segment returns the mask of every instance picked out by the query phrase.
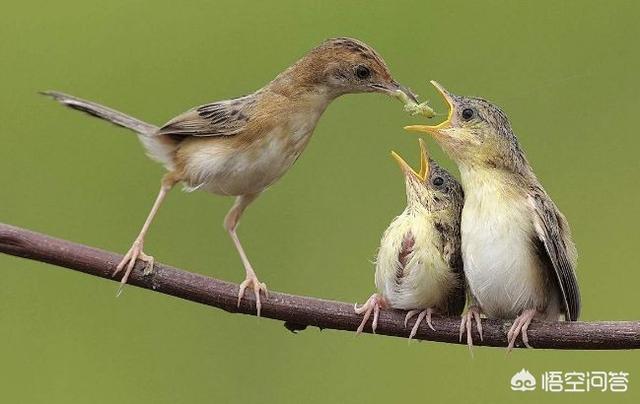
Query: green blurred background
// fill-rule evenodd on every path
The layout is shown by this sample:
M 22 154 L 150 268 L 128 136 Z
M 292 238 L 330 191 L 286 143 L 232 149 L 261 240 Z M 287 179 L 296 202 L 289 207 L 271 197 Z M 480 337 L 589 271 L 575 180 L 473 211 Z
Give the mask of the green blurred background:
M 584 304 L 582 320 L 639 319 L 637 285 L 640 278 L 633 258 L 638 252 L 638 145 L 640 5 L 632 1 L 444 2 L 375 2 L 121 1 L 97 2 L 63 0 L 56 2 L 6 2 L 0 15 L 0 173 L 0 221 L 114 251 L 125 252 L 137 233 L 156 194 L 163 169 L 145 157 L 135 135 L 63 108 L 36 94 L 38 90 L 55 89 L 92 99 L 158 124 L 195 105 L 254 91 L 327 36 L 355 36 L 374 46 L 387 60 L 395 76 L 443 111 L 445 107 L 427 81 L 435 78 L 456 93 L 484 96 L 504 107 L 541 181 L 570 221 L 580 253 L 579 274 Z M 640 352 L 574 352 L 519 350 L 507 358 L 503 349 L 477 348 L 473 360 L 465 347 L 432 343 L 407 344 L 407 340 L 314 329 L 293 336 L 279 322 L 236 315 L 132 287 L 116 300 L 116 283 L 7 256 L 0 256 L 0 401 L 20 403 L 392 402 L 419 401 L 602 401 L 639 402 Z M 404 183 L 388 152 L 393 148 L 415 163 L 418 157 L 417 138 L 400 127 L 420 119 L 408 117 L 397 102 L 379 95 L 344 96 L 330 106 L 318 126 L 311 145 L 293 169 L 254 204 L 243 218 L 240 235 L 261 279 L 273 290 L 360 303 L 374 290 L 372 260 L 382 231 L 404 205 Z M 244 271 L 221 222 L 232 200 L 201 193 L 186 194 L 176 190 L 170 195 L 147 239 L 146 250 L 162 262 L 226 280 L 241 281 Z M 536 374 L 549 370 L 622 370 L 631 373 L 629 393 L 517 393 L 509 391 L 510 376 L 524 367 Z M 455 169 L 430 139 L 433 153 L 448 168 Z

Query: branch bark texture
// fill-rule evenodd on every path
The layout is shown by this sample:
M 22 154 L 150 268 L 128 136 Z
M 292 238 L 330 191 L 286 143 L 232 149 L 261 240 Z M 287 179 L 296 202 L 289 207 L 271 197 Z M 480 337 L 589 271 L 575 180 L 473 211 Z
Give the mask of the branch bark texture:
M 122 256 L 117 254 L 0 223 L 0 252 L 16 256 L 43 262 L 118 282 L 120 277 L 112 278 L 112 273 Z M 156 263 L 152 275 L 143 275 L 144 264 L 139 263 L 131 273 L 129 284 L 183 299 L 219 308 L 229 312 L 255 315 L 255 302 L 251 293 L 246 293 L 241 305 L 237 307 L 238 285 Z M 535 348 L 601 350 L 640 348 L 640 321 L 605 321 L 601 322 L 534 322 L 528 330 L 530 342 Z M 288 329 L 303 329 L 306 325 L 355 332 L 362 318 L 354 313 L 353 304 L 274 292 L 270 292 L 269 298 L 262 301 L 262 317 L 285 321 Z M 437 332 L 422 324 L 415 339 L 452 343 L 467 343 L 459 340 L 459 318 L 436 316 L 433 322 Z M 483 319 L 484 338 L 482 342 L 474 327 L 474 345 L 507 347 L 506 333 L 512 322 L 503 320 Z M 407 338 L 409 331 L 404 325 L 404 311 L 382 310 L 378 323 L 377 334 Z M 371 332 L 370 323 L 364 332 Z

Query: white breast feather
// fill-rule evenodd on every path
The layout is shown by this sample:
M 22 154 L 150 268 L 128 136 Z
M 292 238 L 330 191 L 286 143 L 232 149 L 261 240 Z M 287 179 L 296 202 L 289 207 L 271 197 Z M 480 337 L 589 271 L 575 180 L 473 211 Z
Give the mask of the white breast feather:
M 455 276 L 443 259 L 438 248 L 440 237 L 435 231 L 432 224 L 419 215 L 412 215 L 405 212 L 395 219 L 383 235 L 376 261 L 376 286 L 392 307 L 402 309 L 421 309 L 440 306 L 451 291 Z M 397 282 L 397 272 L 400 267 L 399 255 L 402 249 L 402 241 L 406 234 L 412 234 L 414 238 L 413 252 L 407 256 L 401 282 Z
M 461 171 L 465 190 L 465 203 L 462 214 L 461 225 L 462 249 L 466 275 L 471 291 L 486 314 L 492 317 L 507 318 L 515 318 L 523 309 L 536 307 L 544 297 L 541 291 L 543 287 L 543 276 L 541 264 L 531 244 L 531 238 L 534 232 L 530 210 L 525 196 L 520 196 L 503 189 L 504 183 L 493 173 L 471 172 L 461 167 Z
M 210 145 L 191 154 L 186 166 L 189 175 L 193 180 L 194 188 L 201 188 L 210 192 L 223 195 L 243 195 L 262 191 L 279 179 L 291 166 L 307 144 L 301 140 L 309 138 L 299 137 L 295 140 L 299 148 L 292 148 L 296 152 L 292 153 L 291 142 L 295 142 L 293 138 L 274 131 L 251 145 L 244 151 L 233 150 L 223 143 Z

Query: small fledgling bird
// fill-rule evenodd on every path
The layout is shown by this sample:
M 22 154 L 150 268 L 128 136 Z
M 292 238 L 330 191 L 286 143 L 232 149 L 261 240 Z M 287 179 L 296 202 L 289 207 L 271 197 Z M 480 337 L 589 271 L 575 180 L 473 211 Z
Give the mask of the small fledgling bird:
M 430 317 L 434 311 L 446 315 L 460 315 L 465 305 L 465 293 L 463 267 L 460 246 L 460 218 L 463 200 L 462 188 L 455 178 L 428 156 L 424 142 L 420 138 L 421 168 L 417 174 L 396 152 L 391 153 L 404 173 L 407 203 L 405 210 L 392 222 L 383 235 L 376 261 L 375 282 L 378 292 L 370 297 L 362 307 L 355 306 L 356 313 L 365 315 L 357 331 L 361 333 L 373 312 L 372 329 L 375 334 L 380 308 L 391 308 L 409 310 L 405 319 L 405 327 L 409 318 L 419 314 L 410 334 L 410 340 L 415 335 L 421 322 L 425 319 L 429 327 L 435 330 Z
M 447 102 L 450 110 L 447 120 L 436 126 L 411 125 L 404 129 L 430 133 L 459 167 L 465 199 L 461 222 L 462 250 L 466 278 L 474 303 L 462 319 L 461 334 L 467 329 L 467 343 L 472 344 L 470 330 L 473 317 L 480 326 L 479 311 L 492 318 L 515 319 L 507 335 L 509 351 L 515 346 L 517 337 L 521 334 L 524 345 L 530 347 L 527 331 L 533 318 L 558 321 L 563 314 L 566 321 L 577 321 L 580 310 L 580 295 L 575 270 L 577 254 L 567 221 L 540 184 L 528 162 L 505 114 L 496 106 L 483 99 L 457 96 L 449 92 L 436 82 L 431 81 Z
M 361 41 L 349 38 L 332 38 L 316 47 L 264 87 L 249 95 L 238 98 L 210 103 L 192 109 L 172 119 L 161 128 L 95 103 L 57 92 L 44 93 L 67 106 L 85 112 L 136 132 L 150 157 L 164 165 L 169 172 L 163 178 L 158 196 L 138 236 L 124 258 L 118 265 L 113 275 L 125 269 L 121 282 L 124 286 L 138 258 L 146 263 L 146 272 L 152 271 L 154 259 L 143 252 L 144 239 L 152 221 L 169 190 L 179 182 L 184 183 L 187 190 L 200 189 L 220 195 L 236 196 L 235 202 L 223 222 L 239 254 L 247 274 L 239 289 L 238 306 L 247 287 L 254 289 L 258 316 L 261 310 L 260 291 L 267 293 L 266 285 L 260 282 L 245 253 L 236 232 L 239 220 L 246 207 L 289 169 L 304 150 L 320 117 L 330 103 L 339 96 L 351 93 L 377 92 L 417 103 L 416 95 L 393 79 L 385 62 L 375 50 Z

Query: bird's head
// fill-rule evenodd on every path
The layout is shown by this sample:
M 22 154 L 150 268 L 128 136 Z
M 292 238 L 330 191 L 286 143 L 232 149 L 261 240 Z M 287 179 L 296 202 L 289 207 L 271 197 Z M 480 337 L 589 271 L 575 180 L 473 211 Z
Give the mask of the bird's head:
M 481 98 L 457 96 L 448 91 L 441 85 L 435 81 L 431 81 L 449 106 L 448 118 L 436 126 L 420 125 L 415 125 L 404 127 L 410 131 L 423 132 L 431 134 L 445 151 L 459 164 L 492 168 L 505 169 L 509 168 L 516 169 L 526 161 L 506 115 L 498 107 Z
M 420 150 L 420 169 L 417 173 L 401 156 L 392 151 L 392 155 L 399 165 L 405 177 L 406 192 L 407 198 L 407 207 L 412 208 L 420 206 L 425 208 L 431 212 L 447 210 L 458 215 L 463 203 L 463 193 L 462 188 L 456 179 L 429 157 L 424 141 L 419 138 Z
M 417 102 L 417 96 L 409 89 L 403 86 L 394 80 L 385 62 L 379 54 L 371 47 L 357 39 L 343 37 L 328 39 L 312 50 L 308 54 L 292 67 L 291 73 L 303 79 L 297 82 L 305 81 L 316 86 L 326 86 L 334 96 L 351 93 L 378 92 L 397 97 L 403 92 L 409 99 Z

